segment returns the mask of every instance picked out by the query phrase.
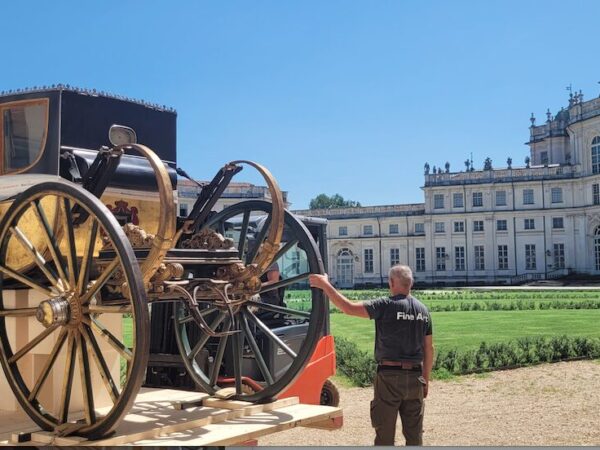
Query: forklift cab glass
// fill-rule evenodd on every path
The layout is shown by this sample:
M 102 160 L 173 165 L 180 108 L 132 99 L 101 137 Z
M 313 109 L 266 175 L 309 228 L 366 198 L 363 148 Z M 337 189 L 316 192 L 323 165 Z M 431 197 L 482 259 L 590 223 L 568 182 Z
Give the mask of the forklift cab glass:
M 112 145 L 115 146 L 137 143 L 137 136 L 135 131 L 131 128 L 121 125 L 115 124 L 110 127 L 109 132 L 109 140 Z
M 9 173 L 21 172 L 33 166 L 40 158 L 44 150 L 48 125 L 48 100 L 37 100 L 11 103 L 4 105 L 0 105 L 0 152 L 2 165 L 0 169 L 0 173 L 4 174 Z

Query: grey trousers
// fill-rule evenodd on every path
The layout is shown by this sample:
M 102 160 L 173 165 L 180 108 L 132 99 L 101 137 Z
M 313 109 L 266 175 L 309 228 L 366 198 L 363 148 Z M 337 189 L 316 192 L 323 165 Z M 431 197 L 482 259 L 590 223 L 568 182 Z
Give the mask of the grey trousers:
M 422 445 L 424 404 L 423 393 L 424 383 L 420 371 L 400 370 L 384 370 L 378 372 L 374 384 L 374 399 L 370 404 L 371 422 L 376 432 L 375 445 L 394 445 L 395 441 L 396 424 L 398 415 L 400 415 L 403 434 L 406 440 L 406 445 Z

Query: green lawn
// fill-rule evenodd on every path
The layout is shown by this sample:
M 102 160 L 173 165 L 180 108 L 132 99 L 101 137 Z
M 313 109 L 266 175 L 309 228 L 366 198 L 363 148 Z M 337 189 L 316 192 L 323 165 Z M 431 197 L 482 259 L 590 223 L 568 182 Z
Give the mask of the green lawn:
M 567 335 L 572 336 L 600 337 L 600 310 L 535 310 L 533 311 L 492 311 L 442 312 L 432 313 L 435 346 L 439 350 L 478 348 L 481 342 L 491 343 L 511 340 L 522 337 Z M 373 353 L 374 323 L 370 320 L 352 317 L 341 314 L 331 314 L 332 335 L 346 338 L 354 342 L 363 350 Z
M 123 328 L 123 342 L 127 348 L 132 346 L 132 318 L 126 318 L 128 317 L 124 318 L 122 322 Z

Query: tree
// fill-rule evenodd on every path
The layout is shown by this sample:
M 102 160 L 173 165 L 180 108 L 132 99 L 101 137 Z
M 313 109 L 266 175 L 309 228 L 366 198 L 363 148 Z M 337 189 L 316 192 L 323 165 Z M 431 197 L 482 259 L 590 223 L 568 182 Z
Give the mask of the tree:
M 320 194 L 313 199 L 311 199 L 309 207 L 311 210 L 318 209 L 340 208 L 349 207 L 359 207 L 361 206 L 360 202 L 349 200 L 345 200 L 341 195 L 337 194 L 330 196 L 324 194 Z

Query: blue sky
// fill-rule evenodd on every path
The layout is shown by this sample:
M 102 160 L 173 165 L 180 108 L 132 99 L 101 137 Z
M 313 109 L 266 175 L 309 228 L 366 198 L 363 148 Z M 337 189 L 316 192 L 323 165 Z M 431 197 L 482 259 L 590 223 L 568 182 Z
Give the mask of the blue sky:
M 486 155 L 492 158 L 494 166 L 503 166 L 510 155 L 518 166 L 527 154 L 529 116 L 533 111 L 541 124 L 548 106 L 554 114 L 567 103 L 566 86 L 570 83 L 588 99 L 600 94 L 600 59 L 598 55 L 598 21 L 600 2 L 590 1 L 339 1 L 234 1 L 224 2 L 176 1 L 19 1 L 0 3 L 2 54 L 0 90 L 47 84 L 62 83 L 108 91 L 175 107 L 178 112 L 178 164 L 199 179 L 211 178 L 221 165 L 236 158 L 254 159 L 270 168 L 296 209 L 304 207 L 319 193 L 338 194 L 366 205 L 422 202 L 423 164 L 442 165 L 449 160 L 452 170 L 464 170 L 463 162 L 472 152 L 476 167 L 481 168 Z M 238 179 L 258 182 L 258 178 L 243 170 Z

